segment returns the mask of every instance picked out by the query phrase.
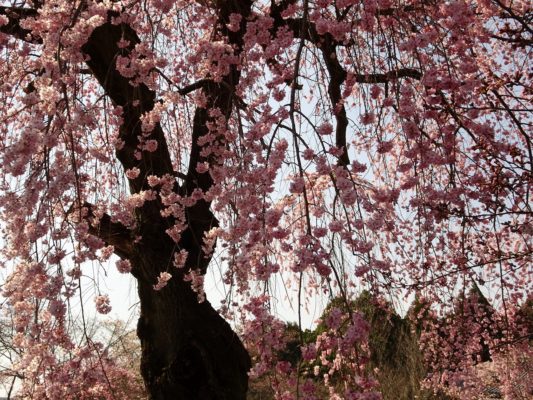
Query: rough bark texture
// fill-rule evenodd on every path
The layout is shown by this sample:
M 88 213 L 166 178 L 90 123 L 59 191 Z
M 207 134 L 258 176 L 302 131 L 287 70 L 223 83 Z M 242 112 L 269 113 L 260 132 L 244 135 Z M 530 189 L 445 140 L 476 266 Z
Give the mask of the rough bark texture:
M 172 279 L 164 289 L 156 292 L 150 284 L 139 280 L 139 295 L 141 302 L 141 315 L 139 319 L 137 332 L 142 344 L 141 372 L 152 399 L 245 399 L 247 387 L 247 372 L 250 367 L 250 359 L 242 344 L 227 322 L 217 313 L 207 301 L 199 304 L 196 293 L 192 291 L 187 283 L 180 279 Z M 158 269 L 161 263 L 166 263 L 174 245 L 162 237 L 155 237 L 144 241 L 134 262 L 136 268 L 149 269 Z

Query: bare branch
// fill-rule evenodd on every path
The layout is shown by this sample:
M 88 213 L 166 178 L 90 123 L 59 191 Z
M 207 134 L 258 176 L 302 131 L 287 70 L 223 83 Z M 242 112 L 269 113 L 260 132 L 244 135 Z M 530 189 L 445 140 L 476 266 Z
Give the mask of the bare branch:
M 359 74 L 355 75 L 356 82 L 361 83 L 375 84 L 380 83 L 385 83 L 403 78 L 411 78 L 419 80 L 422 76 L 421 72 L 415 69 L 411 68 L 401 68 L 401 69 L 390 71 L 386 73 Z
M 188 94 L 192 92 L 201 88 L 203 88 L 209 83 L 213 81 L 210 79 L 202 79 L 182 88 L 178 90 L 179 94 L 184 95 Z
M 89 222 L 89 233 L 94 236 L 104 241 L 108 245 L 112 245 L 114 248 L 117 255 L 123 258 L 130 258 L 133 253 L 133 236 L 132 231 L 120 223 L 112 221 L 112 218 L 107 214 L 105 214 L 99 218 L 94 214 L 94 206 L 88 202 L 84 203 L 84 207 L 87 211 L 84 218 Z M 98 221 L 95 225 L 92 221 Z

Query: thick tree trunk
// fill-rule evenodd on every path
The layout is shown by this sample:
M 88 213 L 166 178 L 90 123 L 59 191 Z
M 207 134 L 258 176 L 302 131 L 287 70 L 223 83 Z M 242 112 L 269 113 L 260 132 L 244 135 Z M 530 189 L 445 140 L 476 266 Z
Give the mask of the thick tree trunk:
M 141 314 L 138 324 L 138 335 L 141 341 L 142 349 L 141 371 L 151 398 L 155 400 L 182 399 L 210 399 L 245 399 L 248 379 L 247 374 L 250 367 L 250 359 L 242 344 L 227 322 L 214 310 L 208 301 L 199 303 L 196 296 L 187 283 L 173 278 L 166 287 L 159 291 L 154 291 L 153 286 L 139 282 L 139 294 L 141 302 Z
M 221 318 L 208 302 L 198 303 L 196 296 L 184 283 L 175 281 L 161 291 L 154 293 L 153 288 L 140 284 L 139 289 L 141 300 L 141 314 L 138 325 L 138 334 L 141 340 L 142 350 L 141 371 L 151 398 L 155 400 L 180 399 L 200 399 L 204 400 L 219 399 L 245 399 L 248 379 L 247 372 L 250 366 L 250 359 L 242 344 L 227 322 Z
M 207 203 L 201 201 L 186 211 L 189 226 L 182 234 L 179 247 L 188 251 L 187 263 L 178 270 L 171 262 L 177 244 L 165 233 L 165 225 L 147 222 L 139 229 L 142 239 L 136 243 L 131 257 L 132 271 L 137 278 L 141 309 L 137 332 L 142 346 L 141 372 L 151 399 L 156 400 L 182 399 L 187 400 L 203 400 L 220 399 L 237 400 L 246 398 L 248 379 L 247 373 L 251 365 L 250 358 L 239 338 L 226 321 L 216 312 L 208 301 L 199 302 L 197 294 L 191 288 L 190 283 L 183 280 L 183 273 L 193 269 L 205 271 L 210 260 L 203 252 L 201 248 L 203 233 L 216 223 Z M 174 276 L 162 290 L 155 291 L 153 285 L 157 271 L 168 271 Z M 143 206 L 138 212 L 141 218 L 150 212 Z
M 133 274 L 138 280 L 141 311 L 138 328 L 142 349 L 141 371 L 151 399 L 158 400 L 183 399 L 189 400 L 220 399 L 237 400 L 246 398 L 250 358 L 243 345 L 229 325 L 212 307 L 208 301 L 200 302 L 188 283 L 183 280 L 184 274 L 193 270 L 205 275 L 210 258 L 202 250 L 204 233 L 217 224 L 208 202 L 202 200 L 184 210 L 187 227 L 176 244 L 166 232 L 175 222 L 174 217 L 163 218 L 160 212 L 165 208 L 159 199 L 147 202 L 136 210 L 137 227 L 134 233 L 123 229 L 108 217 L 101 219 L 99 227 L 91 232 L 115 247 L 117 254 L 131 261 Z M 87 64 L 115 105 L 122 107 L 123 124 L 120 129 L 120 137 L 124 144 L 117 152 L 117 157 L 125 169 L 140 168 L 139 176 L 129 181 L 131 194 L 146 190 L 159 190 L 148 185 L 146 178 L 150 175 L 161 177 L 175 174 L 162 127 L 157 123 L 150 135 L 159 144 L 155 152 L 142 151 L 141 161 L 135 157 L 141 135 L 141 118 L 144 113 L 153 109 L 157 94 L 144 85 L 134 86 L 114 68 L 117 54 L 128 54 L 140 40 L 135 31 L 127 24 L 115 25 L 109 21 L 94 30 L 83 50 L 88 57 Z M 234 93 L 240 77 L 240 70 L 233 65 L 220 84 L 207 79 L 200 86 L 208 100 L 206 108 L 196 108 L 193 120 L 189 167 L 183 185 L 174 184 L 174 191 L 185 198 L 195 190 L 208 191 L 213 183 L 210 173 L 200 174 L 196 169 L 198 163 L 218 164 L 214 156 L 204 155 L 199 139 L 209 132 L 208 125 L 213 122 L 208 110 L 217 109 L 228 120 L 233 109 Z M 216 34 L 234 44 L 236 55 L 241 51 L 246 18 L 252 8 L 249 0 L 220 2 L 219 20 L 214 28 Z M 229 32 L 226 27 L 231 13 L 240 13 L 243 17 L 239 32 Z M 170 272 L 173 277 L 163 289 L 157 291 L 152 287 L 161 272 Z M 174 252 L 184 249 L 189 253 L 186 262 L 179 270 L 173 266 Z M 125 49 L 119 49 L 116 42 L 126 38 L 130 45 Z M 219 137 L 216 145 L 224 147 L 224 137 Z M 140 241 L 130 239 L 139 236 Z
M 161 226 L 145 224 L 141 240 L 135 246 L 132 271 L 138 278 L 141 311 L 137 332 L 141 342 L 142 352 L 141 371 L 151 399 L 158 400 L 176 399 L 199 400 L 223 399 L 234 400 L 245 399 L 248 385 L 248 371 L 251 365 L 250 358 L 239 338 L 226 321 L 216 312 L 208 301 L 199 302 L 197 294 L 191 288 L 190 283 L 183 280 L 183 273 L 193 269 L 205 270 L 210 259 L 201 251 L 201 241 L 193 240 L 210 227 L 212 223 L 198 221 L 193 216 L 199 213 L 209 220 L 214 220 L 206 202 L 200 202 L 195 206 L 189 208 L 187 214 L 190 226 L 183 232 L 179 247 L 188 250 L 186 265 L 182 268 L 167 267 L 176 249 L 176 245 Z M 166 286 L 156 292 L 153 287 L 155 280 L 145 279 L 160 270 L 167 270 L 174 275 Z
M 180 399 L 220 399 L 237 400 L 246 398 L 250 359 L 244 347 L 227 322 L 206 301 L 199 303 L 196 294 L 182 276 L 192 270 L 205 274 L 210 259 L 202 250 L 202 237 L 216 222 L 208 203 L 202 200 L 185 210 L 187 227 L 176 244 L 165 232 L 176 222 L 172 217 L 164 218 L 160 212 L 165 208 L 159 199 L 147 202 L 136 210 L 137 225 L 133 232 L 107 215 L 95 222 L 92 205 L 85 203 L 86 218 L 91 221 L 89 232 L 115 247 L 115 254 L 132 262 L 132 273 L 138 280 L 141 311 L 137 332 L 142 346 L 142 374 L 151 398 L 155 400 Z M 143 157 L 138 160 L 139 138 L 146 134 L 140 130 L 142 116 L 153 109 L 157 98 L 156 93 L 144 84 L 134 85 L 117 71 L 116 64 L 117 56 L 128 56 L 141 39 L 130 25 L 113 21 L 121 13 L 109 10 L 107 21 L 95 29 L 81 49 L 91 72 L 115 106 L 121 106 L 123 123 L 118 134 L 124 145 L 117 151 L 117 158 L 125 169 L 139 168 L 139 177 L 129 180 L 131 194 L 153 189 L 147 182 L 147 176 L 175 176 L 172 160 L 161 125 L 157 123 L 149 137 L 158 144 L 155 152 L 141 151 Z M 218 162 L 215 156 L 204 155 L 199 139 L 209 132 L 208 125 L 214 123 L 208 111 L 216 109 L 229 121 L 241 72 L 238 65 L 231 65 L 229 73 L 218 83 L 208 77 L 180 93 L 185 94 L 191 90 L 202 89 L 208 100 L 206 108 L 197 108 L 193 122 L 189 168 L 182 186 L 175 182 L 174 191 L 185 197 L 195 190 L 208 191 L 213 183 L 210 174 L 199 174 L 196 170 L 197 164 L 205 162 L 215 166 Z M 211 4 L 218 17 L 213 29 L 213 40 L 222 40 L 232 45 L 234 55 L 239 56 L 243 48 L 243 38 L 252 5 L 251 0 L 220 0 Z M 29 17 L 38 18 L 40 2 L 34 2 L 37 8 L 0 7 L 0 15 L 8 15 L 7 22 L 0 27 L 0 31 L 34 44 L 42 44 L 44 40 L 19 25 L 20 20 Z M 162 290 L 156 291 L 153 287 L 158 275 L 165 270 L 174 276 Z M 182 249 L 188 252 L 186 263 L 180 270 L 172 266 L 174 252 Z M 231 14 L 239 14 L 242 18 L 238 29 L 229 31 L 228 26 Z M 73 25 L 86 4 L 82 2 L 73 17 Z M 220 136 L 214 144 L 224 147 L 224 137 Z M 116 44 L 122 40 L 129 44 L 124 48 Z

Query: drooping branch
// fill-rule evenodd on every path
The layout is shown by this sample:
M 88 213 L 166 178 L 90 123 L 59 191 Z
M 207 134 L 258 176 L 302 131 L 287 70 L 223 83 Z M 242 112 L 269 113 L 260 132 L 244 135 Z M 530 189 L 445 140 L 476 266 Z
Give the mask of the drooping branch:
M 309 23 L 309 29 L 303 33 L 299 28 L 299 24 L 302 22 L 298 19 L 288 19 L 284 21 L 291 29 L 295 35 L 295 37 L 303 38 L 316 46 L 321 48 L 324 53 L 324 48 L 333 49 L 337 47 L 341 47 L 345 44 L 336 40 L 328 33 L 321 35 L 319 35 L 313 23 Z M 357 73 L 353 75 L 353 79 L 358 83 L 372 84 L 385 83 L 395 80 L 405 78 L 421 79 L 422 75 L 421 71 L 413 68 L 402 68 L 382 73 Z
M 282 18 L 282 12 L 291 2 L 285 1 L 278 4 L 272 1 L 270 16 L 274 19 L 274 24 L 270 34 L 275 35 L 278 29 L 285 26 L 291 30 L 295 38 L 303 39 L 320 49 L 324 63 L 327 69 L 330 79 L 328 83 L 328 93 L 336 122 L 336 130 L 335 134 L 336 146 L 344 150 L 339 159 L 339 165 L 349 165 L 349 159 L 346 146 L 346 132 L 348 125 L 346 110 L 342 101 L 342 87 L 347 77 L 347 73 L 340 63 L 337 56 L 337 47 L 347 44 L 336 39 L 329 33 L 319 34 L 314 23 L 308 20 L 304 25 L 302 18 Z M 394 80 L 405 78 L 421 79 L 422 73 L 414 68 L 400 68 L 400 69 L 382 73 L 357 73 L 352 75 L 353 80 L 358 83 L 369 84 L 387 83 Z M 392 15 L 392 9 L 388 10 L 380 10 L 379 15 Z M 413 11 L 407 8 L 403 11 Z M 268 60 L 272 63 L 276 60 Z
M 301 23 L 301 19 L 293 19 L 291 18 L 283 20 L 280 15 L 276 21 L 276 28 L 286 25 L 291 29 L 296 38 L 302 38 L 314 45 L 321 48 L 323 53 L 325 48 L 333 50 L 337 47 L 342 47 L 347 45 L 335 39 L 331 34 L 327 33 L 320 35 L 317 31 L 315 26 L 312 22 L 308 22 L 308 29 L 304 31 L 300 30 Z M 356 73 L 353 77 L 357 83 L 373 84 L 384 83 L 403 78 L 421 79 L 422 74 L 419 70 L 412 68 L 402 68 L 382 73 Z

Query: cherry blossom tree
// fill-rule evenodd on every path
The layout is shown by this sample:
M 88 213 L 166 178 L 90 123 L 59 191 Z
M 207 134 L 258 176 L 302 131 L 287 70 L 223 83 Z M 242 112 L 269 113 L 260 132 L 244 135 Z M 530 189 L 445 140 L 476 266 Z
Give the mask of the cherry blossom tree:
M 0 5 L 0 120 L 2 262 L 9 275 L 1 289 L 13 313 L 13 344 L 19 356 L 13 368 L 23 379 L 17 395 L 25 399 L 122 398 L 112 381 L 120 374 L 109 354 L 87 335 L 82 343 L 74 339 L 70 322 L 72 305 L 84 292 L 83 278 L 91 275 L 91 266 L 116 262 L 117 270 L 136 279 L 141 307 L 137 330 L 142 349 L 141 372 L 152 399 L 245 399 L 249 379 L 268 375 L 277 399 L 313 399 L 324 392 L 332 399 L 379 399 L 375 373 L 368 368 L 368 322 L 349 304 L 365 288 L 377 298 L 406 302 L 424 298 L 424 313 L 436 321 L 459 306 L 453 299 L 476 284 L 491 303 L 491 320 L 502 334 L 489 339 L 479 322 L 474 333 L 484 339 L 446 341 L 461 359 L 443 363 L 429 350 L 427 360 L 434 364 L 429 382 L 445 389 L 464 385 L 481 343 L 491 359 L 503 360 L 527 344 L 531 334 L 518 311 L 531 287 L 532 222 L 531 195 L 533 152 L 531 143 L 533 10 L 526 0 L 272 0 L 10 0 Z M 302 360 L 294 364 L 277 358 L 284 345 L 284 325 L 274 311 L 277 303 L 285 301 L 293 306 L 300 326 L 307 306 L 317 297 L 343 298 L 347 306 L 333 309 L 323 324 L 327 329 L 311 344 L 300 338 Z M 207 271 L 216 273 L 227 298 L 215 310 L 203 288 Z M 439 334 L 441 327 L 423 331 L 427 348 L 467 333 L 456 318 L 450 333 Z M 107 314 L 112 306 L 108 295 L 97 286 L 94 303 L 80 303 Z M 256 350 L 251 361 L 244 344 Z M 301 369 L 301 362 L 314 363 L 315 368 Z

